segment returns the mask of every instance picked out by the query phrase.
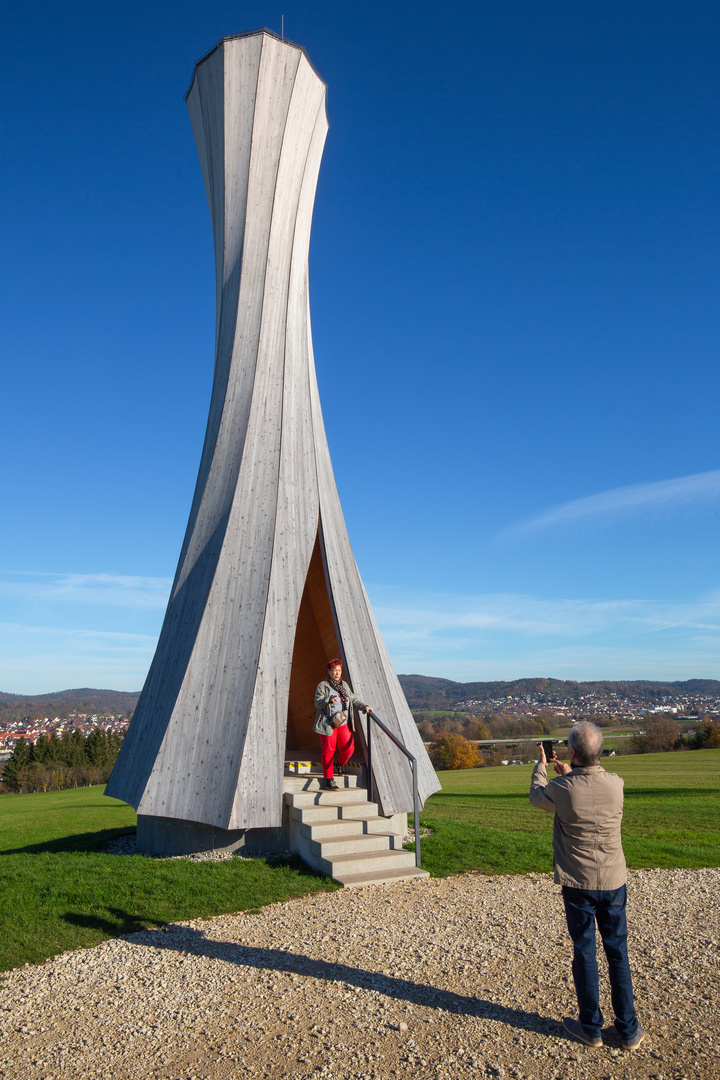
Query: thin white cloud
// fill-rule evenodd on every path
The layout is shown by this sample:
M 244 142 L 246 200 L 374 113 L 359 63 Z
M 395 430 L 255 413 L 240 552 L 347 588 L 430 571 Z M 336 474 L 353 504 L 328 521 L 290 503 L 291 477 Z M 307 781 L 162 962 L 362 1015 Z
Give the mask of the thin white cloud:
M 171 578 L 114 575 L 105 573 L 91 574 L 63 573 L 19 572 L 0 574 L 0 597 L 19 599 L 35 603 L 54 603 L 131 608 L 157 609 L 166 607 L 171 585 Z
M 553 507 L 527 520 L 509 527 L 500 533 L 501 538 L 586 522 L 613 519 L 623 516 L 647 512 L 658 512 L 720 501 L 720 469 L 674 479 L 644 484 L 629 485 L 575 500 Z
M 537 675 L 576 679 L 601 678 L 659 678 L 720 677 L 720 588 L 699 598 L 678 602 L 658 602 L 634 598 L 613 600 L 550 598 L 516 594 L 487 594 L 472 596 L 451 593 L 407 592 L 397 587 L 369 587 L 372 604 L 396 670 L 452 678 L 460 681 L 506 679 Z M 85 627 L 73 628 L 6 620 L 0 623 L 0 691 L 34 694 L 82 685 L 131 690 L 142 686 L 155 648 L 157 634 L 114 631 Z
M 386 587 L 369 588 L 376 616 L 397 671 L 443 676 L 460 680 L 510 678 L 538 674 L 572 678 L 681 678 L 695 676 L 720 677 L 720 589 L 699 598 L 681 602 L 659 602 L 633 598 L 608 600 L 547 598 L 510 594 L 490 594 L 470 597 L 450 594 L 407 593 L 403 590 Z
M 442 635 L 450 632 L 468 634 L 505 632 L 534 635 L 594 632 L 626 615 L 636 602 L 623 600 L 603 601 L 560 599 L 543 599 L 519 594 L 491 594 L 469 597 L 438 594 L 403 594 L 399 589 L 373 589 L 375 615 L 382 626 L 412 636 Z
M 580 681 L 610 679 L 674 681 L 695 678 L 720 678 L 716 638 L 713 644 L 693 641 L 688 648 L 673 647 L 659 651 L 629 646 L 626 642 L 621 646 L 600 646 L 595 642 L 585 644 L 565 644 L 558 648 L 537 647 L 513 650 L 512 655 L 498 654 L 476 655 L 470 658 L 460 653 L 435 653 L 431 658 L 393 650 L 392 656 L 395 668 L 399 673 L 438 676 L 460 682 L 510 680 L 531 677 L 555 678 Z
M 72 629 L 42 625 L 30 626 L 18 623 L 0 622 L 0 689 L 5 692 L 23 694 L 38 694 L 84 686 L 134 691 L 142 686 L 153 655 L 157 639 L 155 635 L 100 631 L 92 629 Z
M 696 600 L 671 602 L 651 601 L 636 598 L 605 600 L 585 599 L 541 598 L 520 594 L 489 594 L 473 596 L 410 593 L 387 587 L 377 587 L 372 590 L 374 609 L 379 622 L 385 627 L 423 636 L 448 632 L 509 632 L 527 635 L 584 634 L 601 632 L 623 623 L 648 632 L 676 627 L 697 630 L 720 631 L 720 589 Z
M 29 625 L 21 623 L 2 621 L 0 625 L 0 635 L 5 635 L 8 642 L 20 635 L 37 639 L 50 638 L 68 643 L 85 642 L 100 649 L 108 647 L 132 648 L 145 648 L 149 645 L 155 646 L 158 637 L 154 635 L 109 631 L 102 631 L 94 629 L 80 629 L 42 625 Z

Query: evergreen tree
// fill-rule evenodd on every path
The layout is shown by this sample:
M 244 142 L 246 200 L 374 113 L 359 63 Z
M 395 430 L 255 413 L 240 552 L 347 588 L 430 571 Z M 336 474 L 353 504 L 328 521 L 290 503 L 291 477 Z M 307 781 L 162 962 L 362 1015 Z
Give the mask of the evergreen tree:
M 11 756 L 7 762 L 3 774 L 3 784 L 8 790 L 16 792 L 20 790 L 18 777 L 21 771 L 26 769 L 31 761 L 33 746 L 22 737 L 18 741 Z
M 61 741 L 62 749 L 62 759 L 64 764 L 71 768 L 80 768 L 86 763 L 85 748 L 85 741 L 81 731 L 76 728 L 72 733 L 68 732 L 64 734 Z
M 86 759 L 92 766 L 103 767 L 109 763 L 109 750 L 107 738 L 104 732 L 100 728 L 95 728 L 85 740 L 85 751 Z
M 19 740 L 6 766 L 2 779 L 5 791 L 26 792 L 63 789 L 74 785 L 102 783 L 107 781 L 123 741 L 123 735 L 116 732 L 105 733 L 99 728 L 95 728 L 85 738 L 79 729 L 64 734 L 60 740 L 54 732 L 49 738 L 44 735 L 40 736 L 35 746 L 23 738 Z
M 53 733 L 51 737 L 44 735 L 40 735 L 32 749 L 31 757 L 33 761 L 37 761 L 46 764 L 58 761 L 60 759 L 61 751 L 59 742 L 56 733 Z

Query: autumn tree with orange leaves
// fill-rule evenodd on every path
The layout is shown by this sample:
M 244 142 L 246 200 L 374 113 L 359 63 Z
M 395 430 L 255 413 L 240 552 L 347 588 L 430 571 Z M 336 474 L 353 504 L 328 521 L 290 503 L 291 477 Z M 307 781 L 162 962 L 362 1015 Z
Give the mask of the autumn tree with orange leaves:
M 472 768 L 480 766 L 483 762 L 477 748 L 473 745 L 462 735 L 454 732 L 440 732 L 435 737 L 429 751 L 431 762 L 435 768 L 443 770 L 452 770 Z

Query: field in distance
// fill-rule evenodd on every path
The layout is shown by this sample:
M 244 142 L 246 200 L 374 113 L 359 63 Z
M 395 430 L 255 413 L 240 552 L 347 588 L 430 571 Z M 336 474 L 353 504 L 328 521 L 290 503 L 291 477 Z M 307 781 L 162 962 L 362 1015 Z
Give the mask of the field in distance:
M 421 843 L 423 867 L 436 877 L 472 870 L 494 873 L 552 872 L 551 832 L 553 816 L 530 806 L 528 796 L 532 765 L 460 770 L 438 773 L 444 790 L 427 800 L 421 821 L 435 832 Z M 603 759 L 603 767 L 622 776 L 626 784 L 622 842 L 630 868 L 677 867 L 695 868 L 720 865 L 720 750 L 700 750 L 680 753 L 650 754 Z

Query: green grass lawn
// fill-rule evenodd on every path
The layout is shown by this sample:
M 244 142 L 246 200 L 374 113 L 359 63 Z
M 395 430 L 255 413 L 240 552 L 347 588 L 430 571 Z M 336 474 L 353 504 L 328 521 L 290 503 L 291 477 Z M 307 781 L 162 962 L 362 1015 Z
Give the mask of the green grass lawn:
M 301 862 L 271 866 L 262 861 L 234 859 L 219 863 L 104 855 L 108 840 L 135 829 L 135 812 L 125 804 L 103 797 L 101 787 L 64 792 L 0 797 L 0 970 L 45 959 L 68 949 L 92 945 L 111 936 L 167 922 L 251 909 L 293 896 L 338 886 L 310 872 Z M 437 877 L 475 869 L 491 874 L 551 871 L 551 816 L 529 806 L 528 794 L 531 766 L 511 766 L 440 773 L 444 791 L 428 799 L 422 820 L 436 831 L 422 842 L 422 865 Z M 626 786 L 624 845 L 630 867 L 695 867 L 720 865 L 720 750 L 611 758 L 603 762 L 607 768 L 623 776 Z
M 298 859 L 289 864 L 269 865 L 263 861 L 235 859 L 221 862 L 147 859 L 141 856 L 114 856 L 102 853 L 111 839 L 135 830 L 135 812 L 124 803 L 104 797 L 102 786 L 52 793 L 0 797 L 0 924 L 0 971 L 28 962 L 38 962 L 69 949 L 93 945 L 109 937 L 168 922 L 250 909 L 301 894 L 338 886 L 312 873 Z
M 103 785 L 56 792 L 19 795 L 7 795 L 0 798 L 0 853 L 27 852 L 29 848 L 37 847 L 39 851 L 102 851 L 113 838 L 134 832 L 136 824 L 136 812 L 127 804 L 118 800 L 105 797 Z
M 551 834 L 553 816 L 529 806 L 528 793 L 532 766 L 510 766 L 439 773 L 443 791 L 428 800 L 421 820 L 436 832 L 422 842 L 422 866 L 437 877 L 474 869 L 493 874 L 552 870 Z M 628 756 L 603 759 L 604 767 L 622 776 L 625 782 L 624 847 L 629 867 L 696 867 L 720 865 L 720 749 L 679 753 Z

